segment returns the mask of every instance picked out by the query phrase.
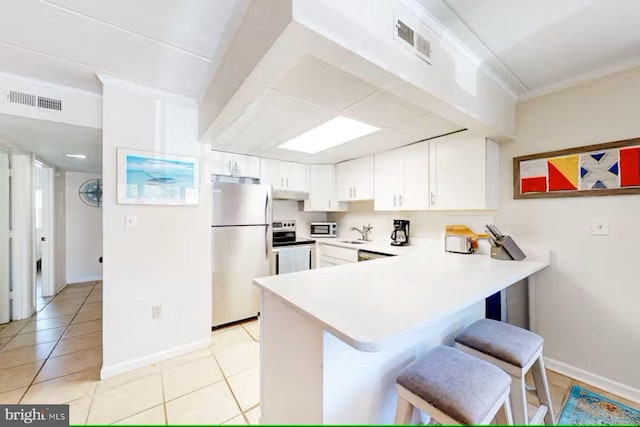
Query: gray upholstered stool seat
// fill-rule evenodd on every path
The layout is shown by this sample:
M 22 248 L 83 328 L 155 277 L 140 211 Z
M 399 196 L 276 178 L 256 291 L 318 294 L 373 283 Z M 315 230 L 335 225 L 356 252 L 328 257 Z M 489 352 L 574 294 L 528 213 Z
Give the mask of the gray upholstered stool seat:
M 543 345 L 543 338 L 532 332 L 512 325 L 494 320 L 486 319 L 482 319 L 475 322 L 467 328 L 455 338 L 455 341 L 473 349 L 522 368 L 527 364 L 540 349 Z
M 534 333 L 516 326 L 493 320 L 482 319 L 475 322 L 462 331 L 455 339 L 456 348 L 499 367 L 512 378 L 510 400 L 514 422 L 519 425 L 538 424 L 544 419 L 545 424 L 552 426 L 555 422 L 542 353 L 543 349 L 543 338 Z M 527 399 L 525 376 L 530 370 L 535 383 L 535 391 L 540 402 L 535 412 L 531 415 Z
M 504 371 L 489 363 L 450 347 L 439 346 L 420 357 L 402 370 L 397 377 L 397 384 L 447 416 L 462 424 L 478 424 L 494 417 L 502 402 L 507 402 L 511 381 L 510 377 Z M 448 420 L 437 420 L 443 422 Z

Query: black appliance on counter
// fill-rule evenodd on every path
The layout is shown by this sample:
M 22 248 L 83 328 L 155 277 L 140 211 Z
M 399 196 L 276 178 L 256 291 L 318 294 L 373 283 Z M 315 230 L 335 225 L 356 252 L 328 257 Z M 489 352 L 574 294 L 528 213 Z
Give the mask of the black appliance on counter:
M 393 231 L 390 236 L 392 240 L 391 245 L 394 246 L 404 246 L 409 245 L 409 227 L 410 221 L 406 220 L 397 220 L 393 220 Z

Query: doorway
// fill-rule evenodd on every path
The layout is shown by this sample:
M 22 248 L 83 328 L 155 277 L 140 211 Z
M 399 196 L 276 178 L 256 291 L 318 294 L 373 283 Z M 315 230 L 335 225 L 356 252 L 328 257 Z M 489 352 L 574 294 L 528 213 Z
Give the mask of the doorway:
M 0 324 L 7 323 L 11 320 L 11 306 L 10 302 L 11 282 L 11 252 L 10 229 L 11 212 L 10 181 L 10 158 L 9 153 L 0 148 Z
M 36 160 L 35 165 L 34 218 L 34 256 L 34 269 L 36 305 L 40 305 L 41 299 L 55 294 L 54 250 L 54 174 L 55 170 L 43 163 Z

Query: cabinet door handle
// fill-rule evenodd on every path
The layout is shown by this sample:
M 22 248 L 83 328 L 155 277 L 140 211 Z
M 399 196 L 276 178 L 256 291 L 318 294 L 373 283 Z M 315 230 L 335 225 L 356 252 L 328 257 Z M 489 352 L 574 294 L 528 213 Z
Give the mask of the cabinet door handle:
M 402 206 L 402 195 L 398 195 L 398 198 L 399 206 Z
M 436 195 L 435 197 L 435 195 L 432 191 L 430 194 L 430 206 L 434 206 L 435 202 Z
M 281 177 L 281 183 L 280 187 L 283 188 L 284 186 L 284 179 L 285 178 Z
M 331 209 L 331 200 L 328 200 L 328 209 Z
M 393 197 L 393 206 L 396 207 L 396 201 L 397 197 L 395 194 Z
M 285 179 L 286 183 L 286 188 L 289 188 L 288 183 L 288 177 Z
M 356 187 L 354 187 L 354 198 L 357 197 L 356 192 Z
M 351 199 L 352 195 L 352 188 L 349 188 L 349 196 Z

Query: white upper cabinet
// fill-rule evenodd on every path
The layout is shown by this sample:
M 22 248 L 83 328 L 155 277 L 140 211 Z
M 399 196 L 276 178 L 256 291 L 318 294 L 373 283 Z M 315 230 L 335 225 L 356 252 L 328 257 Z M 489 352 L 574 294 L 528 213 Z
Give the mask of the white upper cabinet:
M 225 152 L 212 150 L 209 155 L 209 159 L 211 163 L 211 173 L 218 175 L 234 176 L 241 177 L 260 178 L 260 158 L 258 157 L 244 155 Z
M 374 198 L 373 156 L 368 156 L 339 163 L 336 166 L 336 195 L 338 201 L 348 201 L 371 200 Z
M 429 146 L 428 142 L 422 142 L 375 155 L 375 189 L 374 210 L 429 210 Z
M 348 209 L 346 203 L 337 201 L 335 193 L 335 165 L 325 164 L 323 165 L 310 165 L 309 170 L 310 177 L 309 182 L 309 197 L 304 203 L 304 211 L 344 211 Z
M 300 192 L 309 193 L 309 166 L 304 164 L 263 158 L 261 160 L 261 174 L 260 178 L 262 184 L 271 185 L 275 191 L 280 191 Z
M 497 209 L 499 198 L 499 145 L 494 142 L 483 137 L 464 132 L 435 139 L 430 141 L 430 209 L 435 210 L 488 209 Z

